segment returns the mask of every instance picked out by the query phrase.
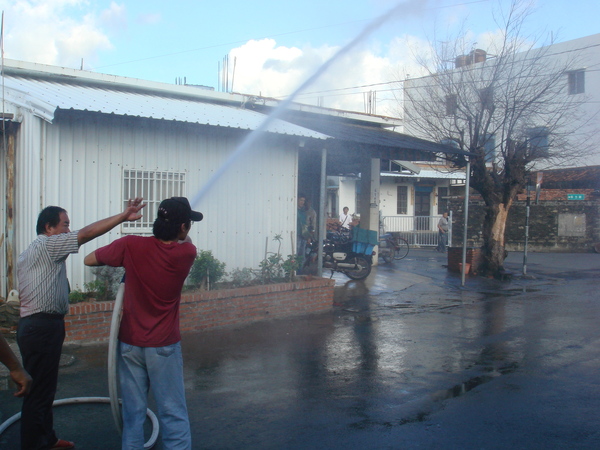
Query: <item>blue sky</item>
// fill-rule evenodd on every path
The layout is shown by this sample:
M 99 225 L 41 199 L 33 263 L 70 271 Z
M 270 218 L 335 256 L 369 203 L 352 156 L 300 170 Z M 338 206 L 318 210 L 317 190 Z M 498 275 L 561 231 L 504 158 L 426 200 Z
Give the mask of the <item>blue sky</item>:
M 207 85 L 223 91 L 217 69 L 225 57 L 229 54 L 229 83 L 233 80 L 233 91 L 277 97 L 289 95 L 325 61 L 355 37 L 372 20 L 400 4 L 399 11 L 324 75 L 308 91 L 318 93 L 298 98 L 307 103 L 319 102 L 324 106 L 363 110 L 366 92 L 377 91 L 377 114 L 394 115 L 393 89 L 389 83 L 417 73 L 414 53 L 428 52 L 429 43 L 455 36 L 460 27 L 471 34 L 473 44 L 484 49 L 498 29 L 493 16 L 508 9 L 509 0 L 407 0 L 403 2 L 388 0 L 304 0 L 296 3 L 271 0 L 235 1 L 176 0 L 170 2 L 151 0 L 0 0 L 0 7 L 4 12 L 4 52 L 6 58 L 77 68 L 98 72 L 169 83 L 180 78 L 190 84 Z M 598 0 L 525 0 L 536 8 L 527 22 L 527 38 L 535 36 L 545 43 L 552 36 L 560 42 L 600 32 L 597 18 L 600 8 Z

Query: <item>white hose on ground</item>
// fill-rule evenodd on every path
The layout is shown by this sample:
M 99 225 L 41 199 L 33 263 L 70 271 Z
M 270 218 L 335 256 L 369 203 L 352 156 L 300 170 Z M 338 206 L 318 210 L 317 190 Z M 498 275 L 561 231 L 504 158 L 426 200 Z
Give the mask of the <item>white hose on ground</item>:
M 68 404 L 89 403 L 100 403 L 111 404 L 112 399 L 108 397 L 78 397 L 74 398 L 67 398 L 53 401 L 53 406 L 59 406 Z M 159 425 L 156 415 L 149 409 L 147 409 L 146 413 L 152 424 L 152 433 L 149 439 L 144 445 L 144 449 L 151 449 L 156 443 L 158 437 Z M 0 425 L 0 435 L 9 427 L 20 419 L 22 413 L 17 413 Z
M 122 434 L 122 419 L 118 394 L 117 371 L 117 358 L 118 332 L 120 324 L 124 290 L 124 283 L 121 283 L 117 293 L 111 323 L 108 352 L 108 377 L 109 397 L 81 397 L 56 400 L 53 402 L 53 406 L 58 406 L 67 404 L 86 403 L 110 403 L 113 418 L 119 434 Z M 144 449 L 151 449 L 156 443 L 159 432 L 159 424 L 156 415 L 148 408 L 146 413 L 152 424 L 152 432 L 150 437 L 144 445 Z M 21 418 L 21 413 L 17 413 L 0 425 L 0 435 L 10 426 Z

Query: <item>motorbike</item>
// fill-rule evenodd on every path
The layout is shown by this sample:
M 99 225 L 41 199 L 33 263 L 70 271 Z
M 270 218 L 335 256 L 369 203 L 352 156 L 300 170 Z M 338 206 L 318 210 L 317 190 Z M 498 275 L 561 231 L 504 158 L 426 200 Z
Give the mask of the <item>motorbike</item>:
M 365 278 L 371 273 L 372 257 L 373 256 L 353 251 L 353 243 L 349 234 L 341 232 L 334 232 L 328 231 L 325 239 L 323 243 L 323 268 L 331 270 L 331 277 L 335 271 L 342 273 L 354 280 L 360 280 Z M 306 262 L 317 261 L 318 243 L 314 241 L 307 245 L 310 250 Z
M 407 256 L 409 251 L 409 243 L 404 239 L 399 237 L 395 237 L 390 233 L 384 233 L 379 236 L 378 250 L 378 254 L 387 264 L 395 260 L 400 260 Z

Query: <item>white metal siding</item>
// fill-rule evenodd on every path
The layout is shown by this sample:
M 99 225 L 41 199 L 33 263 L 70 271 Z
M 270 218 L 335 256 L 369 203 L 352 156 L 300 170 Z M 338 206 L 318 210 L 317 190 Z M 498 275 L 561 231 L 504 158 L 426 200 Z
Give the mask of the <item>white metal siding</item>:
M 172 122 L 140 120 L 129 122 L 113 116 L 74 114 L 56 119 L 54 124 L 46 126 L 44 136 L 47 147 L 42 158 L 45 185 L 41 205 L 59 205 L 67 210 L 71 220 L 71 229 L 75 230 L 102 218 L 121 212 L 123 168 L 134 169 L 181 171 L 186 173 L 187 196 L 191 199 L 226 159 L 243 137 L 242 133 L 232 133 L 212 127 L 176 126 Z M 295 207 L 297 152 L 289 142 L 286 149 L 267 140 L 260 143 L 260 149 L 253 151 L 231 166 L 196 207 L 205 214 L 204 220 L 193 225 L 190 235 L 199 249 L 212 250 L 215 257 L 227 264 L 227 271 L 237 267 L 256 267 L 264 255 L 265 239 L 271 240 L 277 234 L 283 234 L 283 255 L 291 253 L 290 233 L 295 229 Z M 30 177 L 17 176 L 21 192 L 28 192 L 18 198 L 18 205 L 27 205 L 25 238 L 19 239 L 19 254 L 35 236 L 35 221 L 40 209 L 36 197 L 41 187 L 35 172 L 35 149 L 41 146 L 38 139 L 21 152 L 20 168 L 33 167 Z M 72 287 L 82 287 L 84 282 L 92 279 L 91 272 L 83 266 L 83 256 L 123 235 L 119 226 L 107 234 L 83 246 L 79 254 L 69 257 L 68 268 Z M 274 242 L 269 245 L 271 251 L 277 249 Z

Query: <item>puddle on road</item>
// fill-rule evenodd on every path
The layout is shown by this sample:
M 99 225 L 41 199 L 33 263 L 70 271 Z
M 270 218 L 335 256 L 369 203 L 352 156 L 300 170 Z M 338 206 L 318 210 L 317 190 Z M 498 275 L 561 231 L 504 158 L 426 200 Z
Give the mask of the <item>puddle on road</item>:
M 518 363 L 514 362 L 496 369 L 489 368 L 488 372 L 471 378 L 448 389 L 437 391 L 418 402 L 424 404 L 419 410 L 399 419 L 391 421 L 378 421 L 370 419 L 366 419 L 352 423 L 348 426 L 355 429 L 365 429 L 371 427 L 379 427 L 390 428 L 407 424 L 427 421 L 430 415 L 441 409 L 443 402 L 456 398 L 466 394 L 472 390 L 501 376 L 515 372 L 518 368 Z

